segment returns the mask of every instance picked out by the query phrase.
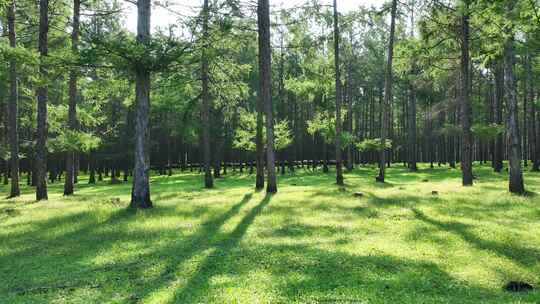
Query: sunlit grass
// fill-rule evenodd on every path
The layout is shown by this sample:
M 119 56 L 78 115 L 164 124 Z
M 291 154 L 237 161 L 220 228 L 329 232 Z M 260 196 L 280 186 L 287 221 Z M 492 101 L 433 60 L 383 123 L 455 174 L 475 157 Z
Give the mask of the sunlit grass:
M 386 185 L 374 183 L 375 167 L 361 167 L 345 175 L 347 186 L 343 190 L 334 184 L 334 174 L 299 170 L 293 175 L 279 176 L 279 193 L 271 197 L 252 189 L 254 177 L 231 172 L 217 182 L 214 190 L 202 190 L 202 175 L 178 172 L 172 176 L 154 176 L 151 185 L 155 209 L 137 212 L 126 209 L 130 196 L 130 184 L 111 185 L 106 181 L 90 187 L 82 177 L 73 197 L 62 197 L 61 184 L 50 185 L 49 201 L 35 203 L 33 189 L 24 186 L 22 198 L 0 201 L 0 303 L 350 303 L 539 303 L 540 292 L 508 293 L 501 287 L 510 280 L 526 281 L 540 287 L 540 196 L 540 173 L 526 173 L 526 187 L 532 194 L 523 197 L 507 194 L 506 174 L 493 174 L 488 167 L 475 167 L 475 187 L 461 187 L 460 172 L 445 167 L 430 169 L 424 165 L 418 173 L 410 173 L 399 165 L 389 168 Z M 0 193 L 4 198 L 9 190 L 3 185 Z M 354 192 L 363 192 L 363 197 L 355 197 Z

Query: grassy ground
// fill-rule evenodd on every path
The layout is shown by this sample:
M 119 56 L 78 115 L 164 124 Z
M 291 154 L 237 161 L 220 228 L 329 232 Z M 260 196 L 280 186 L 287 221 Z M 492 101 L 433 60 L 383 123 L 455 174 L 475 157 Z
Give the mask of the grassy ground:
M 375 184 L 375 168 L 362 168 L 346 175 L 346 191 L 341 191 L 334 183 L 334 175 L 301 171 L 292 176 L 279 177 L 279 194 L 272 196 L 252 191 L 253 176 L 231 174 L 217 181 L 214 190 L 203 190 L 201 176 L 194 174 L 177 174 L 170 177 L 152 177 L 153 210 L 135 212 L 127 210 L 130 188 L 129 184 L 111 185 L 106 182 L 90 187 L 82 180 L 74 197 L 62 198 L 60 184 L 50 185 L 50 201 L 35 203 L 32 189 L 24 187 L 24 196 L 16 200 L 0 200 L 0 303 L 517 303 L 540 303 L 540 197 L 533 193 L 525 198 L 507 194 L 506 176 L 492 173 L 489 168 L 474 168 L 478 178 L 474 187 L 461 188 L 460 171 L 443 168 L 429 169 L 425 166 L 417 173 L 409 173 L 400 167 L 389 169 L 386 185 Z M 531 282 L 538 289 L 527 293 L 510 293 L 502 290 L 502 286 L 511 279 Z M 527 190 L 540 193 L 540 174 L 526 173 Z M 4 198 L 8 189 L 3 185 L 0 193 Z M 365 193 L 360 199 L 352 194 L 357 191 Z

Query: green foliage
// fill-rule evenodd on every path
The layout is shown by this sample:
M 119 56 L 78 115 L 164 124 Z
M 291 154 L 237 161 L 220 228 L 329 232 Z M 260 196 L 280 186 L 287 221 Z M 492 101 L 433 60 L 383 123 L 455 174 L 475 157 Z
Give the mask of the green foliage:
M 446 136 L 457 136 L 461 134 L 463 132 L 462 131 L 461 127 L 453 124 L 446 123 L 438 130 L 439 134 Z
M 282 150 L 287 147 L 291 145 L 293 142 L 293 136 L 289 126 L 289 122 L 286 120 L 280 120 L 282 121 L 277 121 L 274 126 L 274 140 L 275 150 L 277 151 Z
M 98 148 L 101 142 L 100 138 L 90 133 L 86 132 L 78 131 L 64 130 L 58 135 L 52 139 L 48 143 L 48 148 L 50 152 L 62 152 L 66 151 L 77 152 L 88 152 L 94 150 Z
M 378 151 L 382 149 L 383 148 L 383 144 L 381 139 L 379 138 L 375 138 L 371 139 L 365 139 L 362 141 L 356 144 L 356 146 L 360 151 L 365 152 L 374 151 Z M 388 149 L 392 148 L 392 142 L 390 139 L 386 139 L 384 147 L 386 149 Z
M 352 134 L 351 133 L 346 131 L 342 131 L 341 136 L 341 147 L 343 148 L 354 145 L 356 141 L 356 137 Z
M 335 137 L 335 119 L 336 118 L 325 112 L 319 112 L 315 114 L 314 118 L 307 122 L 307 130 L 310 135 L 321 134 L 326 142 L 332 141 Z
M 239 116 L 239 122 L 238 127 L 235 131 L 233 146 L 237 149 L 249 151 L 256 151 L 256 144 L 255 139 L 256 133 L 257 119 L 255 114 L 242 111 Z
M 256 151 L 256 135 L 257 119 L 256 114 L 245 111 L 242 111 L 239 116 L 238 128 L 235 130 L 233 144 L 234 148 L 251 152 Z M 289 146 L 293 143 L 293 137 L 287 120 L 282 120 L 274 123 L 274 147 L 277 152 Z M 266 148 L 266 128 L 263 126 L 263 142 Z
M 503 125 L 499 125 L 494 123 L 489 125 L 483 124 L 474 124 L 471 129 L 472 129 L 473 134 L 477 137 L 483 139 L 493 139 L 497 136 L 503 134 L 505 131 L 505 126 Z

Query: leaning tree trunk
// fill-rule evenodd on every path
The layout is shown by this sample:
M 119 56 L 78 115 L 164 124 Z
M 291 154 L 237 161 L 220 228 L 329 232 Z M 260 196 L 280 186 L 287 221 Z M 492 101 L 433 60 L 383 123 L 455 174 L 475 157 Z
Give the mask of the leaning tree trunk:
M 509 179 L 509 191 L 512 193 L 522 194 L 525 192 L 521 164 L 521 149 L 518 119 L 518 107 L 516 87 L 514 71 L 515 58 L 514 49 L 514 37 L 513 30 L 510 26 L 507 30 L 508 37 L 505 44 L 504 51 L 504 60 L 505 90 L 508 103 L 508 129 L 507 133 L 508 139 Z M 506 13 L 508 17 L 512 17 L 514 4 L 509 0 L 506 7 L 507 11 Z M 510 18 L 509 20 L 514 20 Z
M 342 96 L 341 91 L 340 66 L 339 55 L 339 39 L 340 37 L 338 19 L 337 4 L 337 0 L 334 0 L 333 5 L 333 14 L 334 36 L 335 79 L 335 90 L 336 118 L 335 146 L 336 158 L 336 181 L 337 185 L 342 185 L 344 184 L 342 168 L 341 137 L 342 122 L 341 117 L 341 100 Z
M 69 88 L 69 98 L 68 121 L 68 126 L 71 131 L 75 131 L 77 127 L 76 109 L 77 97 L 77 72 L 75 68 L 70 71 Z M 64 189 L 64 195 L 72 195 L 74 190 L 75 162 L 75 151 L 67 151 L 66 166 L 66 171 Z M 71 38 L 72 46 L 72 53 L 77 55 L 79 39 L 80 0 L 74 0 L 72 34 Z
M 37 89 L 37 131 L 36 154 L 36 200 L 48 200 L 47 185 L 47 146 L 46 148 L 48 130 L 47 121 L 47 111 L 48 87 L 45 82 L 48 76 L 48 72 L 45 62 L 48 55 L 48 32 L 49 28 L 48 11 L 49 0 L 40 0 L 39 44 L 40 61 L 39 72 L 43 84 Z
M 259 51 L 260 91 L 260 96 L 261 102 L 264 106 L 266 117 L 266 140 L 267 168 L 267 193 L 273 193 L 277 192 L 277 188 L 275 168 L 274 133 L 273 110 L 271 91 L 271 58 L 270 35 L 270 12 L 268 0 L 259 0 L 257 12 L 258 17 Z
M 209 36 L 208 28 L 209 10 L 209 0 L 204 0 L 203 9 L 203 42 L 201 60 L 202 97 L 202 113 L 203 133 L 204 167 L 204 173 L 205 188 L 213 188 L 213 179 L 211 171 L 211 162 L 210 139 L 210 108 L 209 81 L 209 66 L 207 50 L 209 46 L 208 36 Z
M 471 129 L 472 112 L 470 98 L 469 86 L 470 82 L 469 65 L 470 61 L 469 54 L 469 11 L 468 13 L 469 5 L 468 0 L 464 0 L 464 11 L 460 19 L 461 56 L 460 57 L 460 100 L 462 132 L 461 157 L 462 183 L 465 186 L 469 186 L 473 184 L 472 164 L 472 153 L 473 141 Z
M 18 116 L 18 94 L 17 71 L 17 66 L 16 59 L 12 58 L 9 63 L 10 92 L 9 111 L 9 135 L 11 164 L 11 185 L 10 198 L 20 196 L 19 179 L 19 155 Z M 16 7 L 15 0 L 12 0 L 7 9 L 8 29 L 9 43 L 11 48 L 16 48 L 15 14 Z
M 135 132 L 135 147 L 134 151 L 135 157 L 135 162 L 133 174 L 133 180 L 132 193 L 130 205 L 131 208 L 151 208 L 152 204 L 150 196 L 149 175 L 150 168 L 149 145 L 149 123 L 150 91 L 150 73 L 147 66 L 138 64 L 135 66 L 136 86 L 136 109 Z M 146 44 L 150 37 L 150 25 L 151 5 L 150 0 L 138 0 L 138 15 L 137 40 L 139 44 Z
M 382 106 L 381 143 L 379 165 L 379 174 L 376 178 L 378 182 L 385 182 L 385 170 L 387 153 L 386 144 L 389 125 L 389 110 L 392 97 L 392 88 L 393 76 L 392 71 L 393 55 L 396 11 L 397 7 L 397 0 L 392 0 L 391 16 L 390 35 L 389 39 L 386 70 L 385 73 L 385 87 L 384 102 Z

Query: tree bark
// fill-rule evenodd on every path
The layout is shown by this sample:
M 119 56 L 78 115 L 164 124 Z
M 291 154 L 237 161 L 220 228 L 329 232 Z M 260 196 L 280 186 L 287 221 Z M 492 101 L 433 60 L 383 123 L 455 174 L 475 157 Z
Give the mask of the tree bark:
M 494 117 L 494 122 L 498 125 L 502 125 L 502 109 L 503 105 L 504 85 L 504 69 L 501 60 L 497 60 L 495 65 L 494 82 L 494 103 L 493 107 Z M 493 155 L 493 168 L 495 172 L 501 172 L 503 165 L 503 134 L 497 134 L 495 140 Z
M 417 165 L 417 158 L 416 160 L 417 151 L 416 144 L 417 146 L 416 139 L 416 96 L 414 86 L 411 82 L 409 89 L 410 90 L 409 103 L 409 107 L 408 112 L 409 116 L 408 127 L 408 163 L 409 171 L 414 172 L 418 170 Z
M 88 159 L 90 172 L 89 175 L 89 179 L 88 183 L 90 184 L 94 184 L 96 183 L 95 174 L 95 164 L 96 162 L 94 158 L 94 153 L 90 151 Z
M 77 91 L 77 71 L 74 67 L 70 72 L 69 87 L 69 98 L 68 121 L 68 126 L 71 131 L 76 131 L 77 127 L 76 109 L 78 92 Z M 64 188 L 64 195 L 72 195 L 74 190 L 75 172 L 75 151 L 67 151 L 66 166 L 66 172 Z M 71 40 L 72 46 L 72 53 L 76 55 L 78 51 L 80 19 L 80 0 L 74 0 L 73 5 L 73 20 Z
M 9 109 L 9 113 L 8 117 L 9 121 L 9 134 L 11 165 L 11 188 L 9 197 L 11 198 L 20 196 L 19 177 L 19 146 L 18 123 L 18 88 L 17 65 L 16 61 L 13 57 L 9 63 L 10 92 Z M 16 8 L 15 0 L 12 0 L 10 4 L 7 7 L 8 31 L 8 35 L 10 47 L 16 48 L 15 12 Z
M 392 97 L 392 89 L 393 75 L 392 71 L 393 55 L 394 42 L 395 24 L 395 19 L 397 7 L 397 0 L 392 0 L 390 34 L 388 47 L 387 62 L 385 76 L 384 101 L 382 107 L 382 115 L 381 138 L 381 143 L 379 165 L 379 174 L 376 179 L 379 182 L 385 182 L 385 171 L 387 152 L 386 146 L 389 124 L 389 110 Z
M 271 57 L 270 34 L 270 12 L 268 0 L 258 0 L 258 7 L 257 11 L 258 19 L 259 63 L 260 81 L 260 96 L 261 102 L 264 106 L 266 117 L 266 145 L 267 167 L 267 193 L 277 193 L 277 188 L 275 166 L 274 135 L 273 108 L 271 92 Z
M 341 115 L 341 102 L 342 96 L 341 89 L 341 83 L 339 53 L 339 48 L 340 36 L 338 20 L 337 1 L 338 0 L 334 0 L 333 5 L 333 15 L 334 37 L 335 80 L 335 92 L 336 117 L 335 124 L 336 122 L 335 142 L 336 164 L 336 185 L 343 185 L 344 181 L 342 169 L 342 158 L 341 135 L 342 124 Z
M 136 86 L 136 109 L 135 132 L 135 161 L 133 175 L 133 183 L 130 207 L 143 209 L 153 207 L 150 196 L 149 175 L 150 168 L 149 145 L 149 123 L 150 91 L 150 72 L 147 67 L 140 65 L 135 66 Z M 138 16 L 137 39 L 138 43 L 142 44 L 146 44 L 150 37 L 150 27 L 151 5 L 150 0 L 138 0 Z
M 504 54 L 505 91 L 508 102 L 508 126 L 507 137 L 509 149 L 508 148 L 509 170 L 509 192 L 514 193 L 521 194 L 525 193 L 522 171 L 521 164 L 521 149 L 519 129 L 517 92 L 514 71 L 515 60 L 514 47 L 514 37 L 513 28 L 510 26 L 506 29 L 508 37 L 505 43 Z M 506 12 L 508 20 L 512 20 L 514 5 L 512 1 L 508 1 L 506 5 Z
M 47 120 L 48 85 L 46 83 L 48 76 L 47 68 L 45 64 L 46 58 L 48 55 L 48 32 L 49 28 L 48 11 L 49 0 L 40 0 L 39 41 L 38 39 L 40 59 L 39 73 L 44 84 L 37 88 L 37 132 L 36 155 L 36 200 L 39 201 L 48 199 L 47 187 L 47 146 L 46 148 L 48 131 Z
M 460 65 L 460 102 L 462 133 L 461 156 L 462 184 L 465 186 L 469 186 L 473 185 L 472 163 L 472 152 L 473 144 L 471 128 L 472 117 L 472 113 L 470 98 L 470 75 L 469 66 L 470 62 L 469 51 L 469 0 L 463 0 L 464 8 L 463 15 L 460 16 L 460 44 L 461 48 Z
M 263 129 L 263 108 L 261 99 L 257 97 L 257 114 L 256 141 L 256 184 L 255 189 L 259 190 L 264 188 L 264 154 Z M 253 167 L 251 164 L 250 170 L 251 172 Z
M 210 121 L 209 117 L 211 104 L 209 92 L 209 67 L 208 56 L 206 51 L 209 46 L 208 38 L 209 34 L 208 30 L 209 14 L 209 0 L 204 0 L 202 15 L 203 13 L 203 44 L 201 62 L 202 95 L 202 109 L 203 137 L 204 171 L 205 175 L 204 176 L 205 188 L 213 188 L 213 179 L 211 171 L 211 161 L 210 138 Z

